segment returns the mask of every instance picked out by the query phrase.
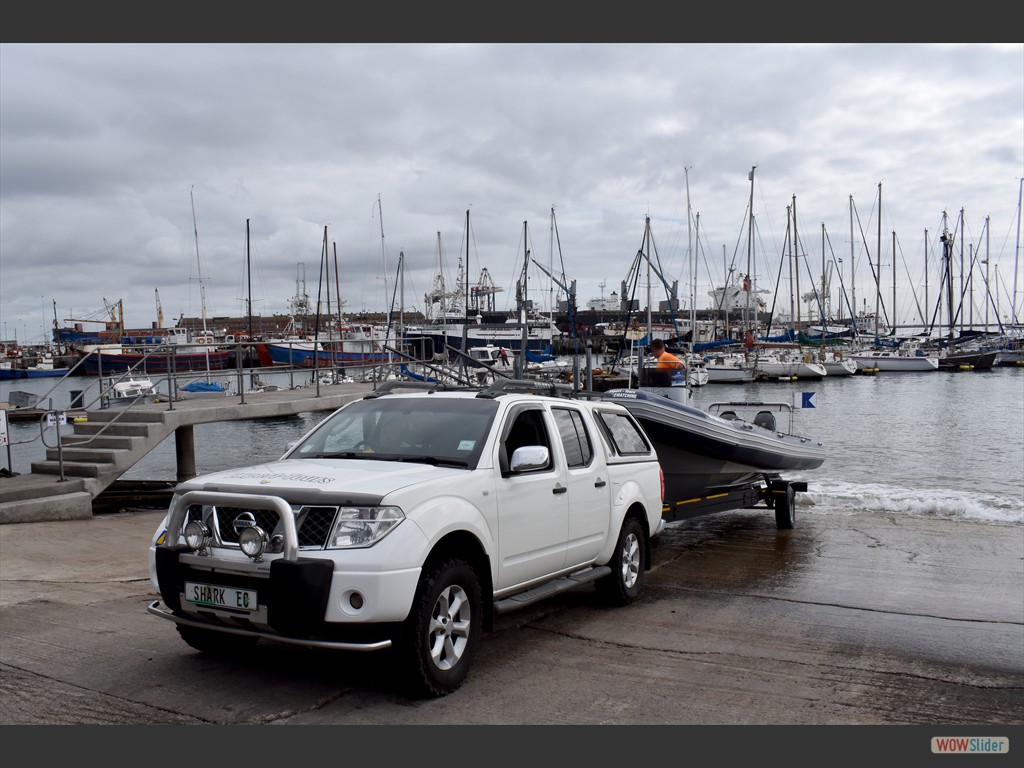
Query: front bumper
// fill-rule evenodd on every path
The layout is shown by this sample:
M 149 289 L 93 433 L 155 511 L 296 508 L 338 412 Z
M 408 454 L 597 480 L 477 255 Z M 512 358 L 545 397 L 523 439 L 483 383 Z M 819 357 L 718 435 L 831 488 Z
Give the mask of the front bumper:
M 294 637 L 287 636 L 261 629 L 219 624 L 212 624 L 208 621 L 194 619 L 175 613 L 161 605 L 160 601 L 155 601 L 147 607 L 147 612 L 155 616 L 173 621 L 177 624 L 200 629 L 214 630 L 223 633 L 242 636 L 251 636 L 271 639 L 282 643 L 307 647 L 354 651 L 373 651 L 386 649 L 392 646 L 392 639 L 386 638 L 374 641 L 348 641 Z
M 421 574 L 419 564 L 426 555 L 427 542 L 417 525 L 403 523 L 372 547 L 330 551 L 299 547 L 292 510 L 281 497 L 191 491 L 173 503 L 164 533 L 150 549 L 152 577 L 162 600 L 150 606 L 149 612 L 181 624 L 228 633 L 259 636 L 299 645 L 372 650 L 389 646 L 407 615 Z M 184 545 L 180 533 L 186 510 L 190 504 L 231 504 L 277 511 L 284 535 L 283 552 L 256 562 L 246 557 L 235 547 L 215 544 L 203 552 L 194 552 Z M 256 609 L 244 610 L 186 601 L 186 584 L 204 585 L 256 595 Z

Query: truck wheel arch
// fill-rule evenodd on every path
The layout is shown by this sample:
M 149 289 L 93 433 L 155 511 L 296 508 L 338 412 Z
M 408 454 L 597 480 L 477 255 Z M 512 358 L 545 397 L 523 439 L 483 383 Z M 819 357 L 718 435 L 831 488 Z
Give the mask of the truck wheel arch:
M 490 559 L 478 538 L 469 531 L 462 530 L 448 533 L 434 544 L 422 567 L 424 571 L 437 562 L 454 557 L 461 559 L 471 566 L 476 572 L 483 596 L 483 630 L 489 633 L 493 627 L 493 584 Z

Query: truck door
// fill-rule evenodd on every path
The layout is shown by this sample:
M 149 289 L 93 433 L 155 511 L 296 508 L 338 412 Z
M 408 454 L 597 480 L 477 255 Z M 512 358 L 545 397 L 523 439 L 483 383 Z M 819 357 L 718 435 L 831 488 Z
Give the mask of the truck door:
M 552 409 L 561 447 L 565 457 L 569 508 L 567 551 L 566 565 L 582 564 L 591 561 L 607 541 L 610 522 L 611 488 L 607 465 L 599 451 L 602 447 L 596 443 L 597 438 L 588 427 L 583 413 L 577 408 L 559 406 Z
M 497 578 L 495 588 L 499 590 L 550 574 L 563 568 L 566 555 L 569 503 L 565 469 L 548 429 L 543 407 L 524 405 L 509 411 L 498 446 L 499 455 L 496 462 L 501 474 L 496 483 L 499 534 L 497 538 L 499 555 Z M 545 467 L 516 473 L 510 471 L 510 463 L 515 449 L 530 445 L 547 447 L 550 459 Z

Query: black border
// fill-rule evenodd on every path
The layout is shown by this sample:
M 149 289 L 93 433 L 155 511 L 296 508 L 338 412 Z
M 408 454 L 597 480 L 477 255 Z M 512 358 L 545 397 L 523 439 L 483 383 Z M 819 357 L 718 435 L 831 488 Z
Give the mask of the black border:
M 1020 43 L 1018 26 L 1011 21 L 1007 4 L 984 0 L 971 3 L 937 0 L 897 12 L 892 3 L 864 0 L 846 5 L 798 0 L 782 3 L 701 2 L 591 3 L 523 0 L 513 3 L 470 2 L 459 0 L 437 3 L 385 0 L 374 2 L 293 0 L 287 3 L 245 3 L 234 0 L 183 0 L 168 4 L 107 0 L 91 3 L 72 0 L 41 0 L 33 3 L 7 3 L 0 38 L 1 42 L 215 42 L 340 43 L 409 42 L 545 43 L 824 42 L 993 42 Z
M 311 759 L 355 765 L 384 766 L 391 760 L 486 762 L 500 752 L 502 765 L 566 764 L 571 765 L 638 765 L 651 762 L 685 766 L 719 765 L 721 760 L 743 760 L 751 764 L 783 764 L 788 766 L 855 765 L 854 761 L 879 760 L 905 768 L 921 765 L 972 762 L 982 754 L 950 756 L 931 753 L 931 737 L 1008 737 L 1010 752 L 984 755 L 992 766 L 1007 766 L 1006 756 L 1024 746 L 1024 726 L 753 726 L 561 725 L 557 727 L 531 726 L 422 725 L 401 727 L 401 739 L 388 738 L 395 726 L 260 726 L 206 726 L 10 726 L 0 729 L 5 752 L 39 763 L 51 755 L 75 762 L 91 757 L 111 766 L 178 766 L 222 768 L 242 760 L 296 765 Z

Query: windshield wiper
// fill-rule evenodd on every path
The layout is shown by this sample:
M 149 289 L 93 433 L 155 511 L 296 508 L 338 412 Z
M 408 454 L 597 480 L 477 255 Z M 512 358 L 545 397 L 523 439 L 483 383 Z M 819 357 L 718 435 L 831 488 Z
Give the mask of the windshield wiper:
M 467 461 L 448 458 L 429 456 L 404 456 L 397 459 L 398 461 L 414 463 L 421 463 L 433 465 L 443 465 L 465 467 L 469 466 Z
M 326 452 L 305 456 L 297 456 L 294 458 L 315 459 L 364 459 L 379 458 L 376 454 L 363 452 L 341 451 L 337 452 Z

